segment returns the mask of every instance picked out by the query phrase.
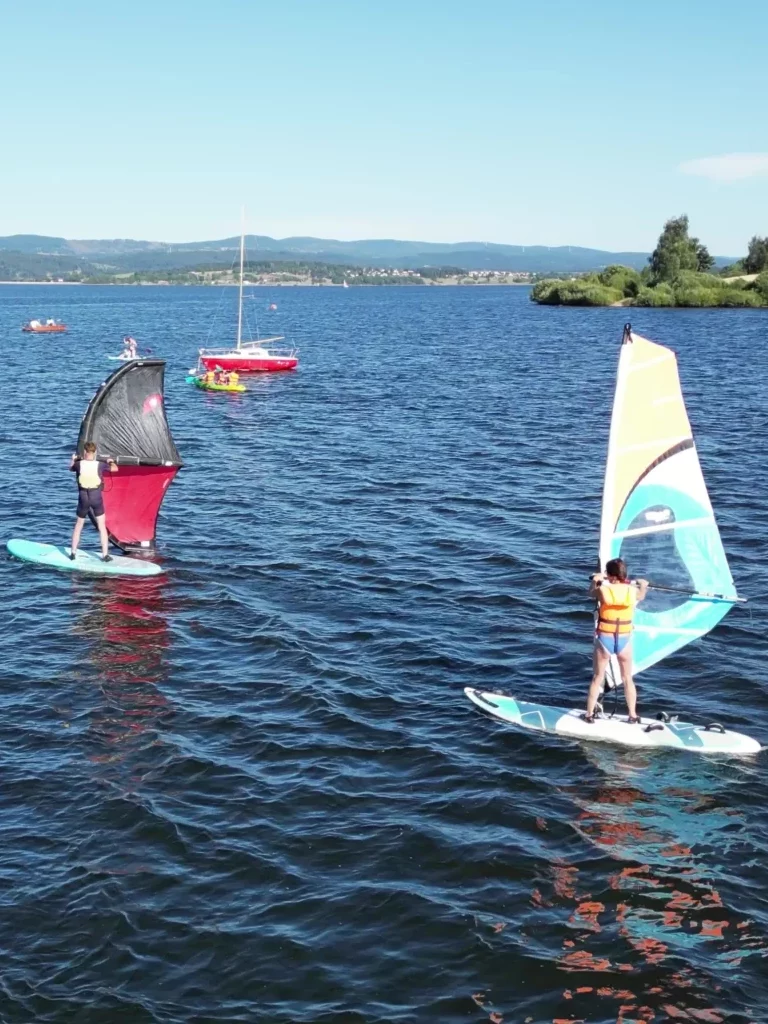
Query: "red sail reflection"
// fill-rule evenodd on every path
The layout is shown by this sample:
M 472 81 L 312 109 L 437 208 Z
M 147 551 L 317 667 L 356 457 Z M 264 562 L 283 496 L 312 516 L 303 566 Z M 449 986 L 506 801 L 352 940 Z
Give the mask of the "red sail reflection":
M 96 764 L 111 765 L 113 772 L 121 768 L 120 785 L 131 788 L 138 782 L 151 762 L 150 748 L 156 744 L 163 717 L 170 709 L 169 702 L 159 688 L 169 672 L 167 655 L 171 640 L 168 624 L 167 577 L 160 576 L 137 579 L 121 578 L 91 582 L 88 611 L 78 620 L 77 632 L 89 645 L 89 658 L 98 671 L 97 679 L 103 699 L 91 715 L 90 734 L 95 747 L 90 759 Z

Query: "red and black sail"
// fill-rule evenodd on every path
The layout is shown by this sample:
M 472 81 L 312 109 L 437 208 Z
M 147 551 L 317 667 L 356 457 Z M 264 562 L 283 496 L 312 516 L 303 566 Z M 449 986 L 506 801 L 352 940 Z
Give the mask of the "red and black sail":
M 81 425 L 77 448 L 80 456 L 87 441 L 96 443 L 98 459 L 113 459 L 118 465 L 118 472 L 107 474 L 104 481 L 104 500 L 107 528 L 113 543 L 127 552 L 154 552 L 157 518 L 167 489 L 183 463 L 176 447 L 166 418 L 163 397 L 165 360 L 137 359 L 122 365 L 103 383 L 90 402 Z

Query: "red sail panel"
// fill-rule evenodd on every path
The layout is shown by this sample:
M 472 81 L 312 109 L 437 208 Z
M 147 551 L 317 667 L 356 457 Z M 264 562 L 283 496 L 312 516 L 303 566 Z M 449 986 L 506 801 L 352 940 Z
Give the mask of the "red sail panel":
M 166 491 L 178 471 L 179 466 L 135 466 L 120 464 L 117 473 L 105 473 L 103 494 L 108 532 L 118 546 L 134 545 L 151 549 L 154 545 L 158 515 Z

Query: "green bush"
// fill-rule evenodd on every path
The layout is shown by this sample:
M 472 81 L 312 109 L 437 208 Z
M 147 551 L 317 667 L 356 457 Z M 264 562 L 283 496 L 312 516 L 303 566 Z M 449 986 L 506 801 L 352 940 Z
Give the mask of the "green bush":
M 606 306 L 622 300 L 623 295 L 619 290 L 607 287 L 601 283 L 596 275 L 588 275 L 575 280 L 546 280 L 535 284 L 531 294 L 532 301 L 542 304 L 548 304 L 582 306 Z
M 725 307 L 761 307 L 764 303 L 760 295 L 753 291 L 738 289 L 727 289 L 720 292 L 718 299 L 718 305 Z
M 678 284 L 674 288 L 674 305 L 682 307 L 708 307 L 718 305 L 719 295 L 719 291 L 714 289 L 694 285 Z
M 556 291 L 560 284 L 558 280 L 546 279 L 535 283 L 531 293 L 531 299 L 537 303 L 546 304 L 556 304 L 560 301 L 556 296 Z
M 675 297 L 671 287 L 667 283 L 663 283 L 655 287 L 643 287 L 639 289 L 634 305 L 648 307 L 662 307 L 675 305 Z
M 695 289 L 704 288 L 710 290 L 737 288 L 743 287 L 745 282 L 740 282 L 725 283 L 718 275 L 688 271 L 683 271 L 678 274 L 672 283 L 673 289 Z
M 593 273 L 570 279 L 547 279 L 537 282 L 531 293 L 532 301 L 544 304 L 580 306 L 605 306 L 614 304 L 624 299 L 631 299 L 630 304 L 645 307 L 715 307 L 752 308 L 768 306 L 768 270 L 762 272 L 754 282 L 738 281 L 726 282 L 720 275 L 701 272 L 691 269 L 679 270 L 671 282 L 665 281 L 652 285 L 648 273 L 639 273 L 631 268 L 612 264 L 599 273 Z
M 743 259 L 721 268 L 718 271 L 719 276 L 724 277 L 730 277 L 744 274 L 746 272 L 744 268 L 744 261 Z
M 633 269 L 622 265 L 609 265 L 598 276 L 599 282 L 603 285 L 621 292 L 623 297 L 634 297 L 639 291 L 641 280 L 640 274 Z

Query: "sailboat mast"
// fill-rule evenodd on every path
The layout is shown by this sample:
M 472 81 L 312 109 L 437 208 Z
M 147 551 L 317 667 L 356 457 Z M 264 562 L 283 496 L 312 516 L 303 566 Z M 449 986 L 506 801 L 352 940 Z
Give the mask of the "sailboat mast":
M 241 230 L 240 253 L 239 292 L 238 316 L 237 339 L 237 350 L 241 351 L 242 327 L 243 299 L 244 254 L 245 213 L 244 207 L 241 212 Z

